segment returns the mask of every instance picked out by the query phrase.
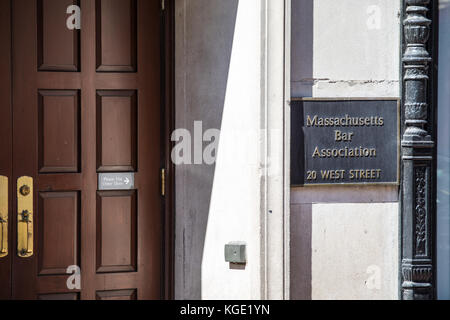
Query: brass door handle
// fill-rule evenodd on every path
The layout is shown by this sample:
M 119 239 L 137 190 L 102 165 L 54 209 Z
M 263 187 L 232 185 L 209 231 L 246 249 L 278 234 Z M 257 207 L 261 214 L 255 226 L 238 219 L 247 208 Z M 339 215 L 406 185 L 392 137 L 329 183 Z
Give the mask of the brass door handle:
M 0 258 L 4 258 L 4 257 L 8 256 L 8 178 L 0 175 Z
M 17 223 L 17 252 L 19 257 L 26 258 L 33 256 L 33 242 L 34 238 L 33 235 L 33 178 L 29 177 L 20 177 L 17 182 L 17 208 L 18 212 Z
M 1 228 L 0 233 L 1 231 L 0 246 L 0 258 L 2 258 L 8 255 L 8 220 L 3 218 L 4 217 L 0 216 L 0 220 Z M 0 214 L 1 216 L 1 212 Z

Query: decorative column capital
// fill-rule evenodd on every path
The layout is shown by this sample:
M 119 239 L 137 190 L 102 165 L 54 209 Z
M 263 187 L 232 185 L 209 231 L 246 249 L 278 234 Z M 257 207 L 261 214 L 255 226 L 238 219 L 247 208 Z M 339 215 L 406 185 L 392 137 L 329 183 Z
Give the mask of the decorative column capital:
M 431 20 L 427 18 L 428 6 L 429 0 L 407 0 L 406 15 L 404 21 L 405 49 L 403 58 L 404 70 L 405 108 L 405 120 L 406 129 L 404 133 L 402 142 L 403 146 L 416 147 L 433 147 L 434 145 L 425 128 L 428 119 L 427 83 L 429 79 L 428 70 L 428 66 L 432 59 L 426 48 L 426 45 L 429 39 Z

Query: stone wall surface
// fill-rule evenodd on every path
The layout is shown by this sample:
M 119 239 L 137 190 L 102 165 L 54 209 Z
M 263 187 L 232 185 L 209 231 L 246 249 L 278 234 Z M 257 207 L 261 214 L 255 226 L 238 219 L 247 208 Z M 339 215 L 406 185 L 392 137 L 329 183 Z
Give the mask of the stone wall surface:
M 373 186 L 343 187 L 329 187 L 297 188 L 291 190 L 291 299 L 398 299 L 399 231 L 398 187 Z M 398 98 L 400 94 L 400 37 L 401 27 L 400 22 L 401 0 L 292 0 L 292 44 L 291 85 L 293 97 L 338 98 L 360 98 L 383 97 Z

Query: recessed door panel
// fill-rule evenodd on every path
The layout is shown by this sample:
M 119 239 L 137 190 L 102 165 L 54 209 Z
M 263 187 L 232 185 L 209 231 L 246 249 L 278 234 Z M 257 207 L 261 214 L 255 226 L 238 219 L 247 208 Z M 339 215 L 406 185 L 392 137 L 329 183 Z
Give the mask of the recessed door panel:
M 99 172 L 116 171 L 136 171 L 137 147 L 137 95 L 136 91 L 127 91 L 112 90 L 108 91 L 97 91 L 97 162 Z
M 39 243 L 37 251 L 39 258 L 39 275 L 66 275 L 69 266 L 79 266 L 79 251 L 80 247 L 79 242 L 79 223 L 80 219 L 79 210 L 79 192 L 41 192 L 38 199 L 39 205 L 39 209 L 37 219 L 39 222 Z
M 102 72 L 136 72 L 137 58 L 137 0 L 96 0 L 96 34 L 97 50 L 96 54 L 97 58 L 97 71 Z
M 130 290 L 121 290 L 107 291 L 103 291 L 97 292 L 97 300 L 125 300 L 123 301 L 132 300 L 136 300 L 137 296 L 136 290 L 132 289 Z
M 38 0 L 37 3 L 38 42 L 38 69 L 41 71 L 59 71 L 74 72 L 79 71 L 79 66 L 80 35 L 78 30 L 71 30 L 65 27 L 68 18 L 67 9 L 72 5 L 79 5 L 79 1 L 69 0 Z
M 80 147 L 79 138 L 80 130 L 79 126 L 80 108 L 80 94 L 79 90 L 39 90 L 39 159 L 39 171 L 42 173 L 55 173 L 70 172 L 75 173 L 79 171 L 79 155 Z
M 137 225 L 137 220 L 136 203 L 137 199 L 135 191 L 122 191 L 117 192 L 99 192 L 97 198 L 97 273 L 118 272 L 133 272 L 137 271 L 137 243 L 136 239 Z
M 79 300 L 79 294 L 77 293 L 61 293 L 59 294 L 41 294 L 38 296 L 38 300 L 48 300 L 53 301 L 51 300 L 57 301 L 61 300 L 64 301 Z

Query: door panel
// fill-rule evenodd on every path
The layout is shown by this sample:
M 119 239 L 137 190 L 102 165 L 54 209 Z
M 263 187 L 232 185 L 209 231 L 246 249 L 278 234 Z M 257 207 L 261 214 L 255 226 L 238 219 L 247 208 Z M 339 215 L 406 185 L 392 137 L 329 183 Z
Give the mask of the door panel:
M 39 173 L 75 173 L 79 172 L 80 139 L 79 140 L 80 126 L 80 94 L 79 90 L 39 90 L 38 116 L 39 136 L 38 146 L 39 162 Z
M 108 91 L 97 91 L 97 169 L 99 172 L 130 171 L 136 171 L 137 136 L 137 91 L 110 90 Z
M 102 72 L 133 72 L 136 70 L 137 36 L 137 21 L 136 16 L 137 4 L 137 0 L 96 0 L 96 19 L 97 27 L 96 32 L 97 53 L 96 51 L 97 67 L 97 71 Z
M 161 30 L 159 1 L 139 0 L 14 0 L 13 5 L 13 61 L 14 133 L 12 181 L 16 182 L 19 177 L 28 176 L 34 178 L 34 256 L 22 259 L 17 255 L 16 240 L 10 246 L 13 258 L 12 297 L 18 299 L 99 299 L 106 300 L 161 299 L 163 227 L 159 176 L 161 148 Z M 135 191 L 98 191 L 97 175 L 101 172 L 133 172 L 135 176 Z M 80 4 L 82 13 L 81 31 L 66 28 L 67 7 L 72 4 Z M 67 268 L 72 265 L 81 267 L 81 290 L 67 288 Z M 17 226 L 17 212 L 13 212 L 12 225 Z M 13 207 L 17 208 L 17 199 L 13 198 Z
M 79 265 L 79 239 L 80 234 L 79 223 L 80 219 L 79 206 L 79 192 L 40 192 L 38 198 L 39 208 L 37 214 L 40 218 L 38 228 L 39 232 L 38 243 L 38 276 L 53 275 L 66 275 L 67 266 Z
M 136 290 L 119 290 L 115 291 L 101 291 L 97 292 L 97 300 L 136 300 L 137 296 L 136 295 Z
M 73 301 L 79 300 L 79 294 L 77 293 L 65 293 L 61 294 L 46 294 L 40 295 L 38 296 L 38 300 L 56 300 L 54 301 L 61 300 L 66 301 L 75 300 Z
M 119 191 L 117 192 L 98 192 L 97 199 L 97 230 L 96 235 L 97 255 L 96 259 L 97 273 L 132 272 L 136 272 L 137 268 L 137 256 L 136 239 L 137 225 L 136 204 L 137 200 L 135 191 Z

